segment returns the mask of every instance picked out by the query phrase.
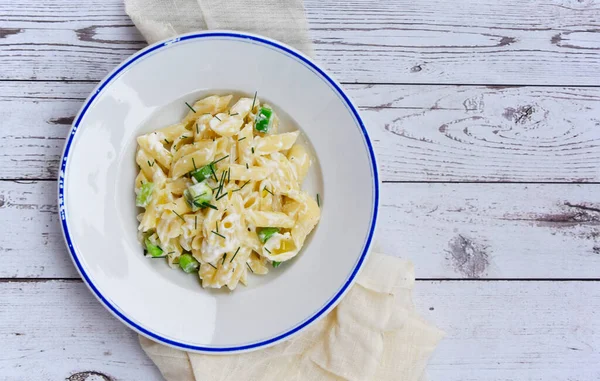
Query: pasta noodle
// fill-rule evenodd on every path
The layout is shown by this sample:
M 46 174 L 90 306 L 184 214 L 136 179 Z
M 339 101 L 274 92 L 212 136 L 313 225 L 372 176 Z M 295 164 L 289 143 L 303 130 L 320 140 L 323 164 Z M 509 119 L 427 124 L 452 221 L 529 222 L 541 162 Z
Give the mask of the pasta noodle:
M 189 273 L 197 273 L 204 288 L 226 288 L 233 290 L 241 283 L 246 286 L 250 274 L 261 275 L 296 256 L 320 218 L 320 203 L 300 188 L 311 164 L 311 158 L 304 146 L 297 143 L 299 131 L 277 134 L 280 121 L 270 105 L 261 104 L 259 98 L 242 97 L 230 106 L 234 96 L 213 95 L 199 100 L 192 105 L 187 104 L 189 111 L 182 121 L 138 137 L 136 159 L 139 170 L 135 180 L 136 205 L 144 210 L 138 217 L 140 238 L 149 257 L 166 258 L 169 265 L 180 268 Z

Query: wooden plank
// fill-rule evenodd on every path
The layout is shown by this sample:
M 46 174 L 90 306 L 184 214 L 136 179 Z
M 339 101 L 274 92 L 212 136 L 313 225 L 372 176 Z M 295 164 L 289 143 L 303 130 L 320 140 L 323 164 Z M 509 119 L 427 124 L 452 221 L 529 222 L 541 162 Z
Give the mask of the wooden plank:
M 600 182 L 600 148 L 600 88 L 574 88 L 453 86 L 347 85 L 348 92 L 361 109 L 378 156 L 382 180 L 387 181 L 481 181 L 522 182 Z M 0 179 L 55 179 L 64 141 L 74 117 L 94 85 L 90 83 L 23 82 L 0 82 Z
M 599 2 L 595 0 L 576 2 L 568 0 L 523 2 L 516 0 L 468 0 L 460 3 L 450 0 L 421 3 L 407 0 L 332 2 L 307 0 L 305 4 L 317 59 L 342 82 L 385 83 L 506 84 L 600 85 L 600 33 L 598 27 Z M 59 79 L 98 80 L 129 55 L 146 45 L 125 13 L 121 0 L 85 0 L 74 3 L 67 0 L 19 1 L 1 0 L 0 7 L 3 21 L 0 33 L 2 79 Z
M 600 353 L 598 349 L 600 345 L 600 320 L 597 316 L 600 305 L 600 282 L 439 282 L 417 282 L 414 298 L 418 309 L 426 319 L 445 331 L 448 335 L 441 342 L 428 366 L 429 379 L 443 381 L 518 380 L 555 381 L 574 380 L 583 381 L 600 380 Z
M 45 282 L 0 282 L 0 319 L 3 323 L 0 327 L 0 339 L 3 348 L 0 357 L 0 380 L 23 380 L 28 379 L 45 380 L 90 381 L 121 380 L 162 380 L 160 373 L 139 346 L 136 334 L 127 328 L 102 307 L 85 286 L 79 281 L 49 281 Z M 74 376 L 79 373 L 80 377 Z
M 600 320 L 594 318 L 600 306 L 600 282 L 515 282 L 422 281 L 416 283 L 415 296 L 417 308 L 426 319 L 446 331 L 447 335 L 434 354 L 428 367 L 430 381 L 529 380 L 561 381 L 565 380 L 592 381 L 600 378 L 600 355 L 597 349 L 600 345 Z M 43 282 L 0 282 L 0 332 L 4 349 L 0 358 L 0 374 L 9 379 L 24 379 L 33 375 L 41 379 L 66 379 L 76 372 L 97 372 L 117 380 L 161 380 L 159 374 L 139 347 L 134 333 L 116 320 L 96 301 L 83 284 L 76 282 L 47 281 Z
M 409 184 L 387 183 L 382 189 L 380 218 L 375 242 L 380 251 L 415 261 L 417 278 L 459 278 L 463 279 L 484 278 L 599 278 L 600 258 L 600 185 L 548 184 L 529 185 L 515 184 Z M 0 278 L 63 278 L 78 277 L 64 245 L 55 204 L 55 182 L 16 182 L 2 181 L 0 185 L 0 225 L 5 230 L 0 236 L 0 251 L 3 255 L 3 264 L 0 268 Z

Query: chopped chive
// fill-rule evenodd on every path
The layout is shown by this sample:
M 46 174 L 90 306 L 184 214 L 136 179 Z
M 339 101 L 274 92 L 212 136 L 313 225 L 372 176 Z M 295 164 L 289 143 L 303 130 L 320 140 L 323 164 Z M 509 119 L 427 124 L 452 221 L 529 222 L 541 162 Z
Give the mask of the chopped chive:
M 216 267 L 212 264 L 209 262 L 207 262 L 208 264 L 216 270 L 218 268 Z
M 219 209 L 215 206 L 207 202 L 203 202 L 205 203 L 202 203 L 202 206 L 208 207 L 215 210 L 217 210 Z
M 155 163 L 155 162 L 154 160 L 151 164 L 149 160 L 148 160 L 147 162 L 148 166 L 153 167 L 153 166 Z
M 170 143 L 165 137 L 164 142 L 165 140 L 166 144 L 170 144 Z
M 253 155 L 255 152 L 254 147 L 251 147 L 251 151 Z
M 196 124 L 196 134 L 199 134 L 199 127 L 197 121 Z
M 196 201 L 202 198 L 202 196 L 206 195 L 206 192 L 204 192 L 202 193 L 197 196 L 193 198 L 193 201 Z
M 195 217 L 195 225 L 194 230 L 197 230 L 197 214 Z
M 181 220 L 185 222 L 185 219 L 183 217 L 173 210 L 171 211 L 178 216 Z
M 270 252 L 270 250 L 265 247 L 264 246 L 264 250 L 266 250 L 269 254 L 273 254 Z
M 187 139 L 188 138 L 187 135 L 181 135 L 180 138 L 180 140 Z
M 282 262 L 274 261 L 272 263 L 273 268 L 276 268 L 280 266 Z
M 157 257 L 150 256 L 151 260 L 152 259 L 167 258 L 166 254 L 165 256 L 161 256 Z
M 216 202 L 217 201 L 226 196 L 227 196 L 227 193 L 225 193 L 216 198 Z
M 226 237 L 217 232 L 213 231 L 210 232 L 212 233 L 219 236 L 224 239 L 226 239 Z
M 229 157 L 229 155 L 227 155 L 215 161 L 214 160 L 212 164 L 216 164 L 221 161 Z
M 264 190 L 265 190 L 269 193 L 274 196 L 274 195 L 265 185 Z
M 215 114 L 214 118 L 215 118 L 220 121 L 222 120 L 217 116 Z
M 246 164 L 246 168 L 249 169 L 248 163 L 244 163 Z
M 255 92 L 252 105 L 251 108 L 251 112 L 254 108 L 257 94 L 257 91 L 255 91 Z
M 248 181 L 243 184 L 242 187 L 239 188 L 240 190 L 244 188 L 250 181 L 249 179 Z
M 215 229 L 217 233 L 219 231 L 218 227 L 218 223 L 219 222 L 215 221 L 215 225 L 216 229 Z
M 172 252 L 168 252 L 167 255 L 169 255 L 175 253 L 174 251 L 170 251 Z
M 228 176 L 227 180 L 228 184 L 230 182 L 230 178 L 231 168 L 229 168 L 228 170 L 228 174 L 227 178 Z
M 225 172 L 222 172 L 221 179 L 220 177 L 218 189 L 215 197 L 217 197 L 218 198 L 222 190 L 225 174 Z
M 317 203 L 320 208 L 320 197 L 318 193 L 317 192 L 316 199 Z
M 250 264 L 246 262 L 246 263 L 248 267 L 251 271 L 253 274 L 254 272 L 250 265 L 248 265 Z
M 194 170 L 197 170 L 197 167 L 195 163 L 195 160 L 192 156 L 192 159 Z
M 226 258 L 227 253 L 226 252 L 223 256 L 222 263 L 223 266 Z
M 231 116 L 235 116 L 240 114 L 237 113 L 233 113 L 235 114 L 228 114 Z
M 196 113 L 195 109 L 186 102 L 185 101 L 186 106 L 192 111 L 195 113 Z
M 247 138 L 245 137 L 241 137 L 243 138 L 238 139 L 238 142 L 243 140 Z
M 217 176 L 216 178 L 216 174 L 214 170 L 213 165 L 214 163 L 210 164 L 209 163 L 209 167 L 213 176 L 216 182 L 217 180 L 218 182 Z M 214 189 L 213 190 L 214 192 Z
M 233 261 L 239 251 L 241 247 L 238 247 L 238 248 L 234 254 L 235 255 L 231 258 L 230 263 Z

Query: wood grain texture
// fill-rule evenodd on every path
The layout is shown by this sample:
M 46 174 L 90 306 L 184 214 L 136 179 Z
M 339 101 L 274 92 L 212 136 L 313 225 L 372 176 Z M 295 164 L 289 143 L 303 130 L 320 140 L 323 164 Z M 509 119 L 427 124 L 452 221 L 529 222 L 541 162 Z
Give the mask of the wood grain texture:
M 599 278 L 600 258 L 600 185 L 541 184 L 537 185 L 505 184 L 405 184 L 389 183 L 382 187 L 380 218 L 375 241 L 379 250 L 392 255 L 411 259 L 415 263 L 417 278 L 446 278 L 474 279 L 507 278 L 525 279 L 534 278 Z M 0 251 L 4 262 L 0 269 L 0 278 L 78 278 L 64 244 L 55 205 L 56 183 L 52 181 L 34 182 L 21 181 L 17 182 L 3 181 L 0 185 L 0 226 L 4 226 L 4 233 L 0 237 Z
M 515 0 L 467 0 L 459 3 L 449 0 L 422 3 L 405 0 L 380 1 L 358 0 L 343 2 L 307 0 L 305 4 L 317 59 L 342 82 L 381 83 L 509 84 L 600 85 L 600 25 L 598 19 L 600 4 L 597 0 L 564 0 L 523 2 Z M 128 56 L 145 46 L 143 39 L 124 12 L 121 0 L 85 0 L 74 3 L 67 0 L 20 1 L 1 0 L 0 13 L 3 17 L 0 35 L 2 79 L 61 79 L 98 80 Z
M 83 376 L 77 381 L 103 381 L 103 374 L 109 380 L 162 380 L 160 374 L 150 359 L 146 357 L 138 343 L 136 334 L 121 323 L 106 310 L 98 302 L 81 282 L 63 281 L 49 281 L 45 282 L 0 282 L 0 341 L 3 347 L 0 357 L 0 380 L 65 380 L 77 373 L 96 373 L 96 379 Z
M 417 282 L 414 299 L 423 316 L 436 324 L 447 333 L 446 338 L 442 340 L 427 368 L 430 380 L 449 381 L 512 380 L 534 381 L 600 380 L 600 334 L 599 304 L 600 300 L 600 282 L 441 282 Z
M 347 91 L 361 109 L 378 157 L 383 181 L 444 181 L 531 182 L 600 182 L 600 88 L 577 88 L 449 86 L 353 85 L 347 85 Z M 62 149 L 72 121 L 85 99 L 96 85 L 90 83 L 21 82 L 0 82 L 0 179 L 55 179 Z
M 529 380 L 562 381 L 566 380 L 593 381 L 599 378 L 600 321 L 597 317 L 600 306 L 600 282 L 483 282 L 453 281 L 441 282 L 422 281 L 416 283 L 415 296 L 417 308 L 424 317 L 446 331 L 447 335 L 434 354 L 428 367 L 430 381 Z M 109 314 L 80 282 L 49 281 L 45 282 L 0 282 L 0 339 L 4 345 L 0 359 L 0 380 L 16 380 L 35 373 L 36 379 L 63 380 L 78 372 L 95 372 L 115 380 L 161 380 L 159 373 L 139 347 L 135 334 Z

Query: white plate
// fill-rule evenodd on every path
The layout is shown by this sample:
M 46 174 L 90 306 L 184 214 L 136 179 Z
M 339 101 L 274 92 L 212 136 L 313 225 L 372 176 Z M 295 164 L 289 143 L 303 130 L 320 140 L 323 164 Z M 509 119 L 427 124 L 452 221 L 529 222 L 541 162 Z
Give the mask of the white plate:
M 65 146 L 59 180 L 59 205 L 64 236 L 77 269 L 94 294 L 109 310 L 130 327 L 152 339 L 184 350 L 215 353 L 241 352 L 267 346 L 285 339 L 305 328 L 332 309 L 352 284 L 368 253 L 377 217 L 379 187 L 375 158 L 366 130 L 355 107 L 334 80 L 303 54 L 278 42 L 263 37 L 235 32 L 205 32 L 185 35 L 150 46 L 131 57 L 103 80 L 86 101 L 75 121 Z M 181 119 L 187 111 L 184 101 L 191 103 L 203 94 L 233 90 L 248 94 L 258 93 L 258 97 L 271 103 L 290 129 L 299 128 L 314 150 L 315 162 L 303 187 L 323 200 L 321 220 L 298 256 L 263 277 L 251 276 L 249 287 L 239 286 L 233 293 L 201 289 L 197 276 L 170 269 L 164 261 L 145 258 L 136 237 L 137 226 L 133 187 L 136 169 L 134 155 L 138 135 Z

